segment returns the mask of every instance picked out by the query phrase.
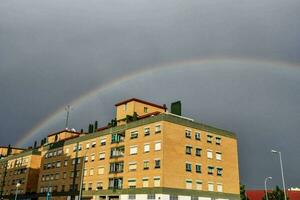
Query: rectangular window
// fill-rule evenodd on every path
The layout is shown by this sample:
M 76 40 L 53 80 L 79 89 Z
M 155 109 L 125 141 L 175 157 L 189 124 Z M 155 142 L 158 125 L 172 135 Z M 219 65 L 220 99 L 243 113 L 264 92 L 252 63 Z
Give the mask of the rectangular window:
M 136 195 L 134 194 L 129 194 L 128 197 L 129 200 L 135 200 L 136 199 Z
M 68 164 L 68 161 L 66 159 L 64 162 L 64 163 L 65 168 Z
M 102 190 L 103 188 L 103 182 L 97 182 L 96 189 L 97 190 Z
M 138 138 L 138 131 L 132 131 L 130 134 L 130 139 L 134 139 Z
M 148 127 L 146 128 L 144 128 L 144 136 L 149 136 L 150 134 L 150 128 Z
M 202 190 L 203 188 L 202 181 L 196 181 L 196 190 Z
M 207 150 L 207 158 L 212 159 L 213 158 L 213 154 L 211 150 Z
M 96 146 L 96 141 L 93 141 L 91 145 L 92 148 L 95 148 Z
M 55 176 L 55 180 L 58 180 L 60 178 L 60 174 L 58 173 L 56 173 Z
M 63 178 L 66 179 L 67 177 L 67 173 L 65 171 L 63 174 Z
M 137 146 L 133 146 L 131 147 L 130 148 L 130 155 L 136 155 L 138 151 L 138 150 Z
M 155 145 L 155 151 L 157 151 L 161 150 L 161 142 L 156 142 Z
M 207 135 L 207 143 L 212 143 L 212 140 L 213 136 L 209 135 Z
M 105 153 L 103 152 L 101 153 L 99 153 L 99 160 L 104 160 L 105 158 Z
M 100 175 L 104 174 L 104 167 L 98 167 L 98 175 Z
M 86 145 L 86 149 L 89 149 L 90 147 L 90 143 L 87 143 Z
M 156 169 L 160 168 L 160 160 L 155 160 L 155 167 Z
M 190 146 L 186 146 L 186 152 L 185 150 L 186 154 L 191 155 L 192 153 L 192 147 Z
M 154 194 L 148 194 L 147 197 L 148 200 L 155 200 L 156 199 L 156 195 Z
M 142 181 L 143 187 L 149 187 L 149 179 L 147 178 L 143 178 Z M 148 199 L 149 199 L 149 198 L 148 197 Z
M 192 189 L 192 180 L 186 180 L 186 189 Z
M 189 129 L 185 130 L 185 137 L 187 138 L 191 138 L 191 130 L 187 130 Z
M 201 140 L 201 136 L 200 132 L 195 132 L 195 139 L 197 140 Z
M 217 170 L 217 176 L 222 176 L 223 170 L 222 168 L 218 167 Z
M 59 168 L 61 167 L 61 162 L 59 160 L 56 164 L 56 167 Z
M 220 137 L 216 137 L 216 145 L 221 145 L 221 138 Z
M 216 152 L 216 160 L 222 160 L 222 153 L 218 152 Z
M 137 164 L 135 163 L 129 163 L 129 171 L 136 171 L 137 167 Z
M 178 200 L 178 195 L 170 195 L 170 200 Z
M 89 175 L 92 176 L 94 175 L 94 168 L 91 168 L 90 171 Z
M 200 148 L 196 148 L 195 155 L 197 156 L 201 156 L 201 153 L 202 149 Z
M 92 183 L 88 183 L 88 189 L 89 191 L 92 190 Z
M 106 144 L 106 139 L 105 138 L 100 140 L 100 144 L 101 146 L 105 146 Z
M 160 133 L 161 131 L 161 126 L 160 125 L 156 125 L 155 128 L 155 133 Z
M 83 172 L 84 176 L 87 176 L 87 170 L 85 168 Z
M 128 188 L 136 188 L 136 179 L 128 179 Z
M 85 162 L 88 162 L 89 158 L 88 156 L 85 156 L 84 159 Z
M 223 188 L 222 184 L 217 184 L 217 192 L 223 192 Z
M 214 167 L 210 166 L 208 166 L 208 173 L 209 175 L 213 175 L 213 173 Z
M 201 173 L 202 169 L 201 171 L 201 165 L 197 164 L 196 165 L 196 173 Z
M 154 177 L 154 187 L 160 187 L 160 177 Z
M 149 161 L 147 160 L 148 161 L 144 161 L 143 169 L 146 170 L 150 169 L 149 168 Z
M 93 154 L 95 153 L 91 154 L 91 161 L 92 163 L 95 159 L 95 154 Z
M 212 183 L 208 183 L 208 191 L 214 191 L 214 184 Z
M 148 108 L 146 107 L 144 107 L 144 113 L 147 113 L 148 112 Z
M 190 163 L 186 163 L 186 170 L 187 172 L 191 172 L 192 170 L 192 164 Z
M 150 150 L 150 144 L 144 144 L 144 153 L 148 153 Z
M 69 154 L 69 148 L 66 148 L 65 151 L 66 154 Z

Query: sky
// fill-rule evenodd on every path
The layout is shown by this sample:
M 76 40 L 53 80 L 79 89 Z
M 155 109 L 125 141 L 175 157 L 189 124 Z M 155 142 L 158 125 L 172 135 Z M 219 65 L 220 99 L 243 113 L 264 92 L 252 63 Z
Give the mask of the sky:
M 101 125 L 105 125 L 115 115 L 114 104 L 122 100 L 133 97 L 168 105 L 175 100 L 181 100 L 183 105 L 183 114 L 198 121 L 235 132 L 238 138 L 239 152 L 240 180 L 249 188 L 263 188 L 264 179 L 269 176 L 273 177 L 270 186 L 281 185 L 280 169 L 278 157 L 269 153 L 272 148 L 282 151 L 287 187 L 300 187 L 300 176 L 298 172 L 300 164 L 299 134 L 300 124 L 300 2 L 296 0 L 257 0 L 249 1 L 225 0 L 221 1 L 203 0 L 166 0 L 162 1 L 154 0 L 107 1 L 97 0 L 82 1 L 78 0 L 47 0 L 43 1 L 31 0 L 20 1 L 14 0 L 2 0 L 0 6 L 0 145 L 19 144 L 25 147 L 53 132 L 63 129 L 65 122 L 64 106 L 71 104 L 70 126 L 78 130 L 82 128 L 87 129 L 89 123 L 98 120 Z M 22 140 L 28 133 L 33 133 L 32 137 Z

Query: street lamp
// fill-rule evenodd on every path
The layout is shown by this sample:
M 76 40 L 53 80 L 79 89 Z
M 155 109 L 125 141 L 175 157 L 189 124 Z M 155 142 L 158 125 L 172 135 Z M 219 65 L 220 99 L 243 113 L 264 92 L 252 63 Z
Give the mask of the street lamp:
M 17 200 L 18 192 L 18 188 L 22 185 L 18 182 L 16 185 L 16 191 L 15 196 L 15 200 Z
M 85 161 L 86 155 L 88 151 L 88 149 L 86 149 L 85 153 L 84 153 L 82 165 L 81 174 L 80 187 L 79 196 L 78 200 L 81 200 L 82 199 L 82 195 L 83 181 L 84 175 Z
M 265 192 L 266 200 L 268 200 L 267 186 L 267 181 L 272 179 L 272 177 L 268 177 L 266 178 L 265 179 L 264 185 L 265 187 Z
M 271 149 L 271 153 L 278 154 L 279 155 L 280 163 L 281 171 L 282 179 L 284 194 L 284 199 L 287 200 L 286 191 L 285 187 L 285 183 L 283 171 L 283 166 L 282 162 L 281 153 L 280 151 L 272 150 Z

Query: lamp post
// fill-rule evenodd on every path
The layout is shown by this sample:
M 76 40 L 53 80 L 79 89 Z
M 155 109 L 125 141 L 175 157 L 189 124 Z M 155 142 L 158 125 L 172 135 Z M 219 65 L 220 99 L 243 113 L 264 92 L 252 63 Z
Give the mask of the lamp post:
M 281 153 L 280 151 L 272 150 L 271 149 L 271 153 L 275 153 L 273 154 L 277 153 L 279 156 L 280 161 L 281 173 L 283 186 L 284 194 L 284 199 L 287 200 L 286 190 L 285 187 L 285 183 L 283 171 L 283 167 Z
M 17 182 L 16 187 L 15 200 L 17 200 L 18 193 L 18 189 L 21 185 L 22 184 L 18 183 Z
M 81 200 L 82 198 L 82 193 L 83 181 L 84 175 L 85 161 L 86 155 L 88 151 L 88 149 L 86 149 L 86 150 L 83 157 L 82 167 L 81 172 L 80 187 L 79 196 L 78 200 Z
M 268 200 L 267 186 L 267 181 L 272 179 L 272 177 L 268 177 L 266 178 L 265 179 L 264 185 L 265 187 L 265 194 L 266 200 Z

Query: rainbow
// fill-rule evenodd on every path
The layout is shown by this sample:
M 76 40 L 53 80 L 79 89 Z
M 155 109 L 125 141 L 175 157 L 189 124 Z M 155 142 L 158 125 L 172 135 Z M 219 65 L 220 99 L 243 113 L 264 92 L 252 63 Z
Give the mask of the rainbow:
M 77 106 L 100 93 L 101 93 L 115 86 L 117 86 L 127 81 L 136 77 L 150 73 L 158 72 L 161 70 L 167 70 L 176 67 L 198 66 L 202 66 L 208 64 L 221 64 L 226 62 L 230 62 L 246 64 L 263 65 L 281 68 L 281 67 L 300 68 L 300 65 L 297 63 L 293 63 L 277 61 L 263 60 L 240 58 L 213 57 L 203 59 L 194 59 L 164 63 L 159 65 L 153 66 L 147 66 L 142 69 L 129 74 L 126 74 L 103 85 L 101 85 L 93 89 L 76 99 L 69 103 L 68 104 L 73 106 Z M 44 119 L 38 122 L 36 126 L 22 136 L 22 138 L 14 145 L 19 146 L 23 146 L 39 134 L 41 129 L 47 124 L 53 122 L 57 117 L 65 112 L 65 105 L 56 110 L 56 111 L 50 114 Z

